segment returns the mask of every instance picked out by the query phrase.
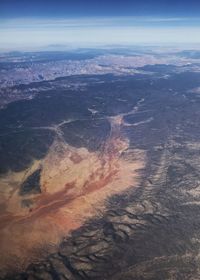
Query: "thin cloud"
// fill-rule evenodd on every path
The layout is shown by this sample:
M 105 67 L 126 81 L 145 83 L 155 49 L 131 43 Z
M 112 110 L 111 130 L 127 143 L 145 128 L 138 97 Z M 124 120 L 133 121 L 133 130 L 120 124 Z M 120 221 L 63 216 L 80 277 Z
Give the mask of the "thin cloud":
M 92 18 L 74 18 L 64 19 L 48 18 L 44 19 L 36 18 L 25 18 L 0 21 L 0 29 L 1 47 L 14 49 L 19 48 L 41 47 L 53 44 L 64 44 L 62 45 L 74 44 L 77 46 L 81 45 L 100 44 L 140 44 L 144 43 L 151 44 L 158 43 L 162 44 L 175 43 L 200 43 L 200 19 L 192 19 L 195 23 L 192 27 L 189 18 L 183 18 L 179 17 L 175 18 L 143 17 L 96 17 Z
M 25 25 L 27 29 L 28 28 L 36 27 L 56 28 L 87 27 L 97 26 L 95 27 L 102 26 L 130 26 L 139 25 L 141 26 L 149 24 L 166 24 L 171 23 L 178 24 L 182 23 L 183 24 L 200 23 L 200 18 L 178 17 L 143 17 L 137 16 L 139 17 L 94 17 L 86 18 L 88 17 L 76 18 L 70 18 L 66 19 L 66 18 L 61 19 L 53 18 L 27 18 L 7 19 L 3 19 L 0 21 L 1 25 L 1 28 L 24 28 Z

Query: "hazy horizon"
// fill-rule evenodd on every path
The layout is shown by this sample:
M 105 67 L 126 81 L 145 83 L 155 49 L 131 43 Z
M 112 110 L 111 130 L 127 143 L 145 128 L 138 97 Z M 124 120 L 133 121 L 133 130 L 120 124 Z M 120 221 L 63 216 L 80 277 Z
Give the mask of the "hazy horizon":
M 116 1 L 118 2 L 104 0 L 100 3 L 96 1 L 87 1 L 83 3 L 79 0 L 71 2 L 61 0 L 57 2 L 51 1 L 8 1 L 3 0 L 0 4 L 0 24 L 1 50 L 30 50 L 42 48 L 52 45 L 64 45 L 76 47 L 96 45 L 107 45 L 118 44 L 123 46 L 137 44 L 175 45 L 186 44 L 200 44 L 200 4 L 196 1 L 159 1 L 155 0 L 147 1 Z

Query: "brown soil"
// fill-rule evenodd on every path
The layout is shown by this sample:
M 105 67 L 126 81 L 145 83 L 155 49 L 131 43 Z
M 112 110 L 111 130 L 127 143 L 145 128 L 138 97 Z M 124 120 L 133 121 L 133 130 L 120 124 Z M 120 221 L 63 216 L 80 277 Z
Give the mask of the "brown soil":
M 123 155 L 129 146 L 128 141 L 120 135 L 120 127 L 122 124 L 121 118 L 117 117 L 111 120 L 111 133 L 110 137 L 99 152 L 90 152 L 84 148 L 74 148 L 61 141 L 55 141 L 45 159 L 37 164 L 34 163 L 36 168 L 39 163 L 42 167 L 41 182 L 42 194 L 26 196 L 34 202 L 31 208 L 22 208 L 21 203 L 23 198 L 19 195 L 17 184 L 18 186 L 21 179 L 28 175 L 30 171 L 25 171 L 20 175 L 8 174 L 3 183 L 8 182 L 4 192 L 1 195 L 1 200 L 6 200 L 5 208 L 0 217 L 0 246 L 1 250 L 0 263 L 0 269 L 10 268 L 21 269 L 36 258 L 41 251 L 45 252 L 54 251 L 61 240 L 73 230 L 79 228 L 87 219 L 96 215 L 100 209 L 104 209 L 105 201 L 114 194 L 118 194 L 132 186 L 136 186 L 139 181 L 139 170 L 144 167 L 144 152 L 137 150 L 131 150 L 132 157 L 131 160 Z M 15 177 L 16 188 L 10 187 L 10 181 L 14 180 Z

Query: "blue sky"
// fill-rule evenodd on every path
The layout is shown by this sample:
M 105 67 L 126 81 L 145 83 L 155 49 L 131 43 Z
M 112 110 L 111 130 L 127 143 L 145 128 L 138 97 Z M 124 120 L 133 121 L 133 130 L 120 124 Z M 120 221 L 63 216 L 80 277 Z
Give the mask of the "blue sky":
M 188 0 L 170 0 L 166 1 L 162 0 L 117 0 L 75 0 L 71 1 L 65 0 L 0 0 L 0 27 L 1 49 L 26 49 L 43 47 L 54 44 L 72 45 L 76 47 L 97 44 L 141 44 L 145 43 L 149 44 L 190 43 L 200 43 L 200 1 Z
M 0 0 L 0 16 L 9 17 L 22 17 L 27 16 L 29 17 L 34 16 L 51 17 L 70 16 L 72 17 L 85 16 L 149 16 L 157 15 L 162 16 L 192 16 L 200 14 L 200 0 Z

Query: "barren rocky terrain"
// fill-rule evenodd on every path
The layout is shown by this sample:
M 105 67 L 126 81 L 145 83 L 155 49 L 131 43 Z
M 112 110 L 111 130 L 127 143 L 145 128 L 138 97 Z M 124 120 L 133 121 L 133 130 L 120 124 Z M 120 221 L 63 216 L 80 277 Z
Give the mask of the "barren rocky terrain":
M 0 261 L 1 279 L 70 279 L 116 279 L 157 280 L 186 279 L 196 280 L 200 278 L 199 263 L 200 225 L 199 220 L 200 208 L 200 163 L 199 158 L 200 136 L 200 97 L 199 93 L 200 81 L 200 73 L 187 68 L 177 71 L 174 65 L 144 65 L 140 70 L 146 72 L 133 75 L 80 75 L 18 86 L 14 89 L 27 93 L 27 98 L 20 98 L 4 105 L 0 111 L 1 124 L 0 129 L 0 244 L 1 252 Z

